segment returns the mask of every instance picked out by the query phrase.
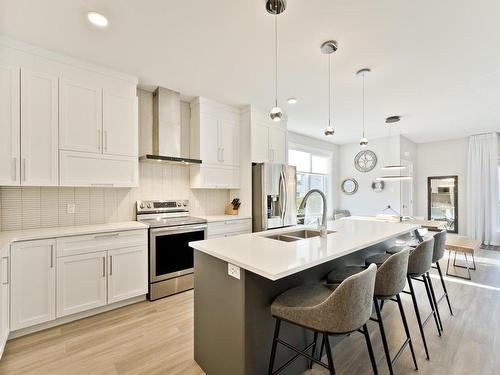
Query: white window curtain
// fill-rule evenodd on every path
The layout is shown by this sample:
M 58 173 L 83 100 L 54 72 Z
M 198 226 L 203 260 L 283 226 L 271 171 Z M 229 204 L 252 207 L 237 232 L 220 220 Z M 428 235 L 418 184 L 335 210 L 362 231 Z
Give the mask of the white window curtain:
M 498 197 L 497 146 L 497 133 L 488 133 L 479 135 L 471 136 L 469 140 L 468 168 L 467 179 L 467 228 L 469 236 L 483 241 L 485 245 L 500 245 L 498 231 L 498 210 L 497 206 L 499 201 Z

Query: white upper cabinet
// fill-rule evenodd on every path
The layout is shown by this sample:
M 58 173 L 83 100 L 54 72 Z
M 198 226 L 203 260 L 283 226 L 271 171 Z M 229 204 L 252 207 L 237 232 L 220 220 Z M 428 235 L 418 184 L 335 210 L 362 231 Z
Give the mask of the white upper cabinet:
M 288 143 L 287 136 L 286 120 L 284 119 L 280 122 L 274 122 L 269 118 L 268 114 L 258 111 L 252 108 L 251 113 L 251 150 L 252 162 L 260 163 L 264 162 L 268 163 L 287 164 Z
M 190 149 L 192 158 L 201 159 L 204 164 L 191 166 L 191 188 L 226 189 L 236 189 L 240 187 L 240 132 L 240 110 L 229 106 L 202 98 L 197 98 L 191 105 L 191 140 Z
M 20 68 L 17 66 L 12 66 L 0 63 L 0 185 L 20 185 Z
M 37 72 L 22 68 L 21 75 L 21 184 L 27 186 L 58 186 L 58 77 L 51 74 Z
M 136 96 L 130 96 L 104 89 L 103 100 L 103 153 L 112 155 L 131 156 L 138 157 L 138 101 Z
M 269 146 L 271 157 L 271 162 L 281 164 L 287 164 L 288 143 L 287 140 L 287 130 L 281 127 L 271 126 L 269 129 Z
M 219 143 L 220 153 L 220 162 L 225 165 L 232 166 L 239 166 L 239 123 L 233 120 L 227 119 L 220 119 L 218 126 Z
M 92 85 L 63 78 L 60 81 L 60 129 L 59 148 L 65 150 L 71 150 L 97 153 L 101 153 L 102 149 L 102 89 Z
M 219 164 L 221 160 L 219 126 L 219 120 L 215 116 L 208 114 L 199 114 L 199 128 L 198 126 L 190 128 L 195 132 L 199 132 L 199 152 L 196 157 L 202 159 L 203 163 L 208 164 Z M 191 150 L 195 150 L 192 147 Z
M 137 186 L 138 164 L 138 149 L 137 78 L 48 51 L 11 41 L 0 39 L 0 158 L 0 186 L 107 186 L 132 187 Z M 80 160 L 92 160 L 92 168 L 82 162 L 76 162 L 78 155 Z M 61 171 L 60 158 L 65 169 Z M 104 174 L 111 167 L 112 173 Z

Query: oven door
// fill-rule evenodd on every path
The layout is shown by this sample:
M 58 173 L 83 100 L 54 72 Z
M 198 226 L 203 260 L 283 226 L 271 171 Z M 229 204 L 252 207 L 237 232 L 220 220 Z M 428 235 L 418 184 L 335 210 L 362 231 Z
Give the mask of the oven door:
M 152 283 L 192 273 L 194 268 L 194 255 L 193 250 L 188 244 L 192 241 L 204 240 L 206 236 L 207 225 L 190 225 L 186 226 L 150 229 L 150 282 Z

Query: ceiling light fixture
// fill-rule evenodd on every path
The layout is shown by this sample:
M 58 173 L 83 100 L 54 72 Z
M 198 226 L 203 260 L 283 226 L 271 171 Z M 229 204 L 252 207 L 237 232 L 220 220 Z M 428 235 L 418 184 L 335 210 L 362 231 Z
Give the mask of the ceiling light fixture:
M 338 48 L 337 41 L 330 40 L 323 43 L 320 48 L 321 52 L 328 55 L 328 125 L 325 129 L 324 134 L 326 136 L 334 136 L 335 131 L 332 125 L 331 106 L 333 93 L 332 95 L 332 69 L 331 56 Z
M 88 11 L 87 17 L 89 21 L 90 22 L 94 25 L 102 28 L 107 26 L 108 24 L 108 20 L 103 14 L 93 11 L 89 12 Z
M 356 73 L 357 76 L 362 78 L 362 85 L 363 89 L 362 92 L 362 111 L 363 115 L 362 128 L 362 137 L 360 140 L 360 146 L 365 148 L 368 144 L 368 140 L 365 136 L 365 78 L 368 73 L 370 73 L 371 70 L 367 68 L 363 68 Z
M 386 118 L 385 122 L 389 125 L 389 144 L 391 141 L 391 132 L 392 124 L 394 124 L 400 121 L 400 116 L 391 116 Z M 406 168 L 404 165 L 398 164 L 386 164 L 380 169 L 385 170 L 402 170 Z
M 296 104 L 298 101 L 298 99 L 296 98 L 290 98 L 287 100 L 288 104 Z
M 277 16 L 285 11 L 286 7 L 286 0 L 266 0 L 266 8 L 267 12 L 275 16 L 275 102 L 273 107 L 270 112 L 270 116 L 273 121 L 278 122 L 282 120 L 283 114 L 282 110 L 278 105 L 278 31 Z
M 398 174 L 400 175 L 389 175 L 377 177 L 376 178 L 377 181 L 386 181 L 391 180 L 395 181 L 412 180 L 414 176 L 408 175 L 404 175 Z M 389 125 L 389 146 L 388 148 L 390 153 L 391 137 L 391 130 L 392 124 L 396 123 L 400 121 L 400 116 L 391 116 L 386 118 L 385 122 Z M 386 164 L 380 169 L 385 170 L 396 170 L 400 171 L 407 168 L 401 164 Z

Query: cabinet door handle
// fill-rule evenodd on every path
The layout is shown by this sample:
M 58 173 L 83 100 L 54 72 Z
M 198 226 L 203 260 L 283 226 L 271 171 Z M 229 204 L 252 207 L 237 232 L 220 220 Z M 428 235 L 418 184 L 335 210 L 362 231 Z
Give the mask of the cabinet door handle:
M 102 258 L 103 262 L 102 273 L 102 277 L 106 277 L 106 258 L 104 255 Z
M 97 129 L 97 133 L 98 145 L 97 147 L 100 152 L 101 150 L 101 140 L 102 142 L 101 134 L 101 130 L 99 129 Z
M 94 238 L 96 239 L 103 238 L 107 238 L 118 237 L 119 235 L 119 233 L 107 233 L 109 234 L 95 235 Z
M 22 177 L 23 181 L 26 181 L 26 158 L 22 158 Z
M 112 260 L 113 258 L 111 254 L 109 258 L 110 260 L 110 277 L 113 273 L 113 260 Z
M 50 261 L 50 268 L 53 268 L 54 266 L 54 246 L 52 243 L 51 248 L 51 252 L 50 256 L 51 260 Z
M 7 277 L 5 282 L 2 282 L 2 285 L 5 285 L 10 283 L 10 264 L 9 257 L 3 257 L 2 260 L 5 259 L 6 259 L 7 263 Z
M 15 156 L 13 159 L 13 169 L 12 167 L 13 173 L 13 180 L 16 181 L 17 181 L 17 159 Z
M 108 149 L 108 141 L 107 130 L 104 130 L 104 151 L 107 151 Z
M 224 148 L 221 148 L 221 162 L 224 162 Z

